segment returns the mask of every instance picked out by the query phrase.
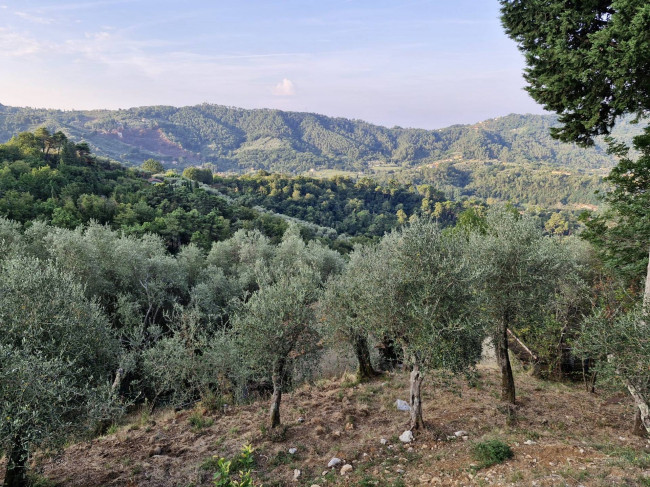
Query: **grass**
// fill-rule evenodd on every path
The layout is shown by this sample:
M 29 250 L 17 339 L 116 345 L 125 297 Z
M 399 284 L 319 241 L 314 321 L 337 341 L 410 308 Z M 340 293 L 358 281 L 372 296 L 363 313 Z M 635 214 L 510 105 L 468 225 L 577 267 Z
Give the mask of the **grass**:
M 595 445 L 594 447 L 598 450 L 613 458 L 614 462 L 618 465 L 624 467 L 628 465 L 631 465 L 641 469 L 650 469 L 650 453 L 646 451 L 641 451 L 637 449 L 630 447 L 611 445 Z
M 200 431 L 213 425 L 214 424 L 214 420 L 210 418 L 206 418 L 198 412 L 194 412 L 193 414 L 189 416 L 188 421 L 191 426 L 193 431 L 196 432 Z

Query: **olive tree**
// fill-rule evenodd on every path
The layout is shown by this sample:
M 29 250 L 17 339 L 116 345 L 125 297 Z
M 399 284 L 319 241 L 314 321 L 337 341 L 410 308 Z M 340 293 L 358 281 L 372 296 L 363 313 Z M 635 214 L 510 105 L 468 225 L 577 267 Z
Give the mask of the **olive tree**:
M 416 221 L 402 231 L 393 233 L 383 238 L 378 247 L 365 252 L 366 266 L 361 266 L 368 277 L 368 285 L 361 300 L 361 308 L 368 318 L 369 328 L 379 336 L 389 336 L 402 347 L 405 361 L 411 365 L 410 384 L 411 430 L 423 428 L 421 389 L 425 371 L 441 370 L 453 373 L 465 371 L 480 359 L 483 330 L 476 320 L 471 319 L 474 308 L 468 263 L 464 253 L 465 241 L 454 233 L 445 233 L 434 223 L 427 221 Z
M 325 331 L 330 340 L 335 343 L 347 343 L 353 350 L 358 363 L 357 378 L 361 381 L 369 379 L 377 375 L 371 361 L 368 340 L 367 318 L 362 306 L 363 294 L 366 290 L 368 275 L 362 270 L 367 261 L 363 259 L 363 249 L 357 249 L 351 256 L 350 261 L 341 274 L 329 280 L 319 303 L 319 314 L 325 325 Z
M 299 362 L 309 365 L 318 349 L 319 336 L 314 325 L 315 317 L 314 304 L 318 297 L 320 281 L 317 272 L 306 266 L 301 266 L 295 271 L 270 279 L 268 283 L 264 283 L 234 315 L 232 319 L 232 332 L 237 343 L 241 361 L 249 371 L 249 376 L 253 379 L 270 379 L 273 386 L 273 393 L 270 411 L 270 426 L 274 428 L 280 425 L 280 406 L 283 389 L 291 362 Z
M 477 230 L 470 234 L 468 250 L 473 262 L 477 292 L 480 304 L 481 318 L 486 323 L 491 333 L 502 377 L 501 400 L 515 405 L 515 385 L 509 355 L 508 331 L 524 323 L 532 327 L 544 319 L 544 308 L 553 294 L 564 261 L 558 258 L 558 248 L 555 241 L 544 235 L 534 219 L 505 208 L 494 208 L 488 211 L 485 230 Z
M 82 287 L 70 275 L 56 270 L 51 264 L 33 259 L 15 257 L 3 262 L 0 273 L 0 448 L 6 452 L 8 460 L 5 482 L 5 486 L 16 487 L 27 485 L 27 463 L 30 452 L 36 447 L 53 447 L 63 444 L 71 434 L 90 427 L 107 413 L 110 403 L 110 375 L 117 365 L 118 345 L 110 331 L 108 320 L 98 305 L 86 297 Z
M 635 404 L 636 416 L 635 430 L 638 434 L 640 429 L 650 433 L 650 343 L 647 339 L 650 334 L 650 323 L 640 306 L 627 313 L 618 313 L 613 318 L 602 310 L 598 310 L 584 323 L 582 333 L 576 344 L 578 351 L 586 357 L 599 359 L 597 365 L 603 383 L 609 383 L 617 387 L 624 386 L 630 394 Z

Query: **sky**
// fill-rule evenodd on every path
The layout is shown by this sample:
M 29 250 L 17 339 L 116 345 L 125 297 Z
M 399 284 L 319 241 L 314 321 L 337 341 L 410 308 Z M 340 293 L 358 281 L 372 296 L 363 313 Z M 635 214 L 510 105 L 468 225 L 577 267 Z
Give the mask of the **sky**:
M 471 123 L 512 113 L 544 113 L 525 91 L 522 75 L 524 61 L 514 42 L 506 37 L 499 22 L 498 0 L 60 0 L 0 0 L 0 103 L 4 105 L 67 109 L 122 108 L 150 105 L 195 105 L 203 102 L 247 108 L 269 108 L 313 112 L 368 121 L 382 125 L 435 129 L 458 123 Z

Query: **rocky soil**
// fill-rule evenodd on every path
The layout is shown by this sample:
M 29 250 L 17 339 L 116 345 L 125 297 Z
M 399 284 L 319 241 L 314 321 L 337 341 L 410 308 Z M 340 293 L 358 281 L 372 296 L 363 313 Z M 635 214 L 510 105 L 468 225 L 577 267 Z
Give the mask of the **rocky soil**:
M 647 440 L 630 435 L 634 411 L 626 395 L 588 394 L 580 384 L 562 384 L 537 380 L 522 371 L 517 374 L 518 400 L 516 423 L 508 425 L 498 398 L 499 377 L 495 369 L 483 366 L 471 386 L 464 382 L 447 389 L 428 381 L 424 387 L 424 415 L 428 429 L 417 433 L 410 444 L 398 440 L 408 424 L 408 412 L 398 411 L 394 401 L 408 398 L 408 377 L 405 372 L 386 374 L 367 384 L 356 384 L 351 376 L 316 382 L 283 397 L 282 413 L 284 428 L 270 433 L 261 426 L 266 419 L 267 401 L 261 401 L 242 407 L 228 407 L 223 411 L 211 411 L 199 406 L 195 410 L 134 416 L 114 434 L 70 446 L 63 453 L 35 460 L 35 470 L 53 486 L 191 486 L 210 485 L 215 468 L 214 456 L 232 458 L 249 442 L 255 449 L 254 481 L 265 486 L 418 486 L 422 485 L 503 486 L 625 486 L 650 485 L 650 445 Z M 473 444 L 488 439 L 499 439 L 511 446 L 515 457 L 501 464 L 481 469 L 473 455 Z M 334 456 L 342 461 L 327 468 Z

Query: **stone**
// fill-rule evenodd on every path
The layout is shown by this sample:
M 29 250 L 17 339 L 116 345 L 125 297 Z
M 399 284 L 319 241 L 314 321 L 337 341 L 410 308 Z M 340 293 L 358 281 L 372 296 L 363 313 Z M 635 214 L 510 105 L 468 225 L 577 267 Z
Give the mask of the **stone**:
M 419 478 L 420 482 L 424 483 L 428 483 L 430 482 L 432 478 L 431 475 L 424 473 Z
M 345 430 L 353 430 L 354 428 L 354 424 L 350 422 L 345 425 Z
M 526 445 L 535 445 L 536 443 L 535 441 L 531 440 L 527 440 L 523 443 Z
M 351 472 L 353 469 L 352 465 L 348 464 L 344 464 L 340 471 L 340 472 L 341 475 L 345 475 Z
M 301 471 L 298 469 L 294 469 L 294 473 L 293 478 L 294 481 L 298 481 L 298 480 L 301 475 Z
M 302 417 L 299 417 L 297 421 L 299 422 L 297 423 L 302 423 L 306 420 Z
M 337 438 L 339 438 L 341 435 L 341 431 L 337 430 L 332 433 L 332 437 Z
M 404 443 L 409 443 L 413 441 L 414 437 L 412 431 L 408 430 L 406 430 L 399 436 L 399 440 Z
M 379 440 L 381 441 L 379 442 L 383 445 L 386 445 L 388 441 L 386 440 L 388 439 L 383 438 Z
M 340 458 L 334 457 L 328 462 L 328 468 L 331 468 L 336 466 L 343 462 L 342 461 Z
M 463 430 L 459 430 L 454 433 L 454 436 L 458 437 L 467 436 L 468 436 L 468 432 L 467 432 Z
M 396 399 L 395 403 L 397 410 L 402 411 L 409 411 L 411 410 L 410 405 L 406 402 L 400 399 Z
M 292 455 L 296 453 L 297 452 L 297 448 L 290 448 L 288 451 L 288 453 Z

